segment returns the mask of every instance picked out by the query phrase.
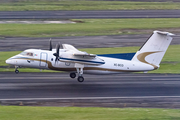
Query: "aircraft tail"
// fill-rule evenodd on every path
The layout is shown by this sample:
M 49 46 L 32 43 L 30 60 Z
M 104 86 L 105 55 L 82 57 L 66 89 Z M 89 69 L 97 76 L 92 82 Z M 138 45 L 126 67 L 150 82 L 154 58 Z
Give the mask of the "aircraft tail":
M 159 65 L 166 51 L 172 40 L 172 37 L 171 36 L 175 35 L 173 34 L 168 32 L 154 31 L 152 35 L 149 38 L 134 56 L 132 59 L 132 61 L 136 61 L 148 64 L 153 66 L 155 70 L 156 69 L 159 68 Z

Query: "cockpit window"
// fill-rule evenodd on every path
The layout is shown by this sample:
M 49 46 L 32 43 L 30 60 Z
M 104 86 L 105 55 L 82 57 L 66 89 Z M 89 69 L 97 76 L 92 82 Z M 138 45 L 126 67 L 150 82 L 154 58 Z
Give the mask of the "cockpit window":
M 31 52 L 23 52 L 19 54 L 22 54 L 20 55 L 29 56 L 33 56 L 35 55 Z

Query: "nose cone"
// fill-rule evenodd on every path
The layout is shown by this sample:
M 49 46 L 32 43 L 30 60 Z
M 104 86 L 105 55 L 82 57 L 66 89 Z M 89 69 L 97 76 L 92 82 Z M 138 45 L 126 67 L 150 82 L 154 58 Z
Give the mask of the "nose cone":
M 7 64 L 12 64 L 12 60 L 8 59 L 5 61 Z

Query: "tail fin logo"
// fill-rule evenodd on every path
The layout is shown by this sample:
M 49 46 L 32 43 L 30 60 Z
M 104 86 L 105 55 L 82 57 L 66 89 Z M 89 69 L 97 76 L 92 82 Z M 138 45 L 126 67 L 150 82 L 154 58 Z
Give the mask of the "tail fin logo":
M 153 66 L 155 71 L 155 69 L 159 69 L 157 68 L 159 67 L 146 61 L 145 58 L 149 55 L 154 53 L 163 52 L 161 51 L 157 51 L 155 52 L 146 52 L 142 53 L 137 56 L 137 59 L 142 62 Z

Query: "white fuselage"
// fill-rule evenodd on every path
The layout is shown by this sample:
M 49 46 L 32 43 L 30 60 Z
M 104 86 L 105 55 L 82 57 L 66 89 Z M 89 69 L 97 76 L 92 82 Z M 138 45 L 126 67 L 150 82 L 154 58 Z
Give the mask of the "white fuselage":
M 30 67 L 30 68 L 47 69 L 61 71 L 76 71 L 75 64 L 77 63 L 60 61 L 55 62 L 55 56 L 53 55 L 54 51 L 41 50 L 35 49 L 29 49 L 24 51 L 26 51 L 25 55 L 24 53 L 23 53 L 16 55 L 6 60 L 6 63 L 9 64 L 17 66 Z M 126 60 L 114 58 L 97 56 L 98 58 L 103 60 L 103 64 L 97 65 L 88 64 L 84 64 L 84 68 L 83 69 L 84 73 L 95 74 L 109 74 L 113 73 L 130 72 L 134 72 L 147 71 L 154 70 L 154 68 L 152 65 L 141 62 L 132 61 L 130 60 Z M 63 50 L 61 50 L 61 54 L 63 55 Z M 94 62 L 92 59 L 90 62 Z

